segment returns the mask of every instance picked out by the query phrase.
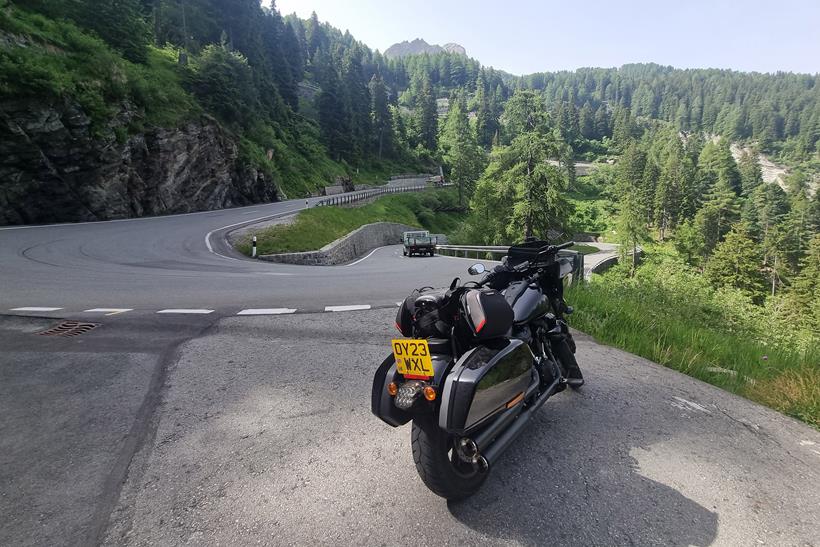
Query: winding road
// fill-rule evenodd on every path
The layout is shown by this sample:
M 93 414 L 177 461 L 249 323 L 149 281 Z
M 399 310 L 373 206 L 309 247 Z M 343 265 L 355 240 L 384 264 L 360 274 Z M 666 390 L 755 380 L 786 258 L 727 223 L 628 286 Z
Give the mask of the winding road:
M 227 231 L 305 208 L 304 199 L 228 210 L 109 222 L 0 228 L 0 545 L 360 544 L 463 543 L 594 545 L 817 545 L 820 539 L 820 433 L 782 415 L 579 334 L 578 357 L 589 383 L 578 393 L 563 393 L 547 404 L 526 434 L 505 455 L 480 493 L 464 503 L 447 504 L 426 490 L 414 473 L 407 428 L 391 429 L 369 414 L 370 377 L 388 349 L 396 303 L 419 284 L 445 285 L 471 262 L 452 257 L 404 258 L 398 246 L 383 247 L 349 266 L 307 267 L 257 262 L 239 256 L 224 242 Z M 94 326 L 78 336 L 40 335 L 68 318 Z

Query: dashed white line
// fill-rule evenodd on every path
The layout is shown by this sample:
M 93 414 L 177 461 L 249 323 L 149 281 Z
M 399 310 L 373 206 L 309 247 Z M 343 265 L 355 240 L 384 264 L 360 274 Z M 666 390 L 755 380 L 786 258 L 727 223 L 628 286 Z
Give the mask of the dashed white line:
M 84 310 L 84 313 L 102 313 L 109 316 L 128 312 L 134 309 L 116 308 L 94 308 L 92 309 Z
M 296 312 L 296 309 L 288 308 L 263 308 L 259 309 L 244 309 L 236 314 L 245 316 L 252 315 L 270 315 L 291 314 Z
M 52 312 L 64 309 L 60 307 L 20 307 L 18 308 L 13 308 L 9 311 L 15 311 L 36 312 Z
M 348 311 L 367 310 L 371 309 L 371 305 L 347 305 L 345 306 L 326 306 L 325 309 L 326 312 L 343 312 Z
M 161 314 L 209 314 L 214 312 L 214 310 L 208 309 L 166 309 L 155 312 Z

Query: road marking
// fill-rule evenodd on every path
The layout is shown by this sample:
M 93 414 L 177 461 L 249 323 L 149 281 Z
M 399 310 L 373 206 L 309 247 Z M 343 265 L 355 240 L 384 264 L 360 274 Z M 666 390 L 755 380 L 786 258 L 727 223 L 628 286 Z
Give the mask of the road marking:
M 384 247 L 378 247 L 365 256 L 349 264 L 343 265 L 343 267 L 353 266 L 369 258 L 377 251 L 387 246 L 382 246 Z
M 161 314 L 209 314 L 215 311 L 214 310 L 208 309 L 166 309 L 155 312 Z
M 128 312 L 134 310 L 131 309 L 107 308 L 94 308 L 92 309 L 84 310 L 85 313 L 102 313 L 108 316 L 115 315 Z
M 60 310 L 64 308 L 58 307 L 20 307 L 18 308 L 14 308 L 9 311 L 16 311 L 37 312 L 52 312 Z
M 263 308 L 261 309 L 244 309 L 237 313 L 237 315 L 269 315 L 290 314 L 294 313 L 298 310 L 289 308 Z
M 226 256 L 215 252 L 210 242 L 210 238 L 213 233 L 219 231 L 245 224 L 252 224 L 259 221 L 276 218 L 294 212 L 302 210 L 302 208 L 294 209 L 271 214 L 253 219 L 251 219 L 217 228 L 207 233 L 205 237 L 205 243 L 207 248 L 211 253 L 221 257 L 233 260 L 245 260 Z
M 340 312 L 362 310 L 367 310 L 371 309 L 371 305 L 346 305 L 344 306 L 326 306 L 325 309 L 326 312 Z

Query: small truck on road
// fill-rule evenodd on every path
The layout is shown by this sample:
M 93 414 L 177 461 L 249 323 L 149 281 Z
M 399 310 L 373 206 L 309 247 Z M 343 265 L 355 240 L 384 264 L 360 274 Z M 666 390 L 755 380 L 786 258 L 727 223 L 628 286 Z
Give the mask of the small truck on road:
M 412 231 L 403 233 L 403 243 L 404 247 L 403 256 L 424 255 L 434 256 L 435 252 L 435 248 L 437 243 L 437 238 L 430 235 L 429 231 Z

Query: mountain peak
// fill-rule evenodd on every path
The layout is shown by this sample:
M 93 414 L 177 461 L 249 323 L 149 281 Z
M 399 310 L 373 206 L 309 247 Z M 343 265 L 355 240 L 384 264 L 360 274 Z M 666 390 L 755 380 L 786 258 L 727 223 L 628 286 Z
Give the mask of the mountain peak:
M 384 55 L 389 58 L 402 58 L 410 55 L 425 54 L 423 53 L 433 54 L 445 52 L 466 56 L 466 51 L 464 47 L 455 43 L 448 43 L 443 46 L 429 44 L 423 39 L 417 38 L 411 41 L 404 41 L 394 44 L 384 51 Z

